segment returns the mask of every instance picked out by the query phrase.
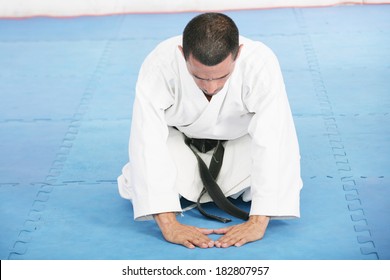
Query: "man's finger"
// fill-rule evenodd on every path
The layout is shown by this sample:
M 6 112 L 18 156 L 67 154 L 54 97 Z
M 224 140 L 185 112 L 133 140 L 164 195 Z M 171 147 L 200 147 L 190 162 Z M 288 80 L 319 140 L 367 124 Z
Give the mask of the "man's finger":
M 211 240 L 207 238 L 201 237 L 193 237 L 189 239 L 188 238 L 188 243 L 189 242 L 195 246 L 201 248 L 208 248 L 214 246 L 214 242 Z
M 213 233 L 214 232 L 216 234 L 225 234 L 232 228 L 230 227 L 226 227 L 224 228 L 214 229 Z
M 197 230 L 201 232 L 203 234 L 208 235 L 214 233 L 214 230 L 212 229 L 201 228 L 197 228 Z
M 210 239 L 207 235 L 213 233 L 213 230 L 211 229 L 200 228 L 194 227 L 189 227 L 190 231 L 185 234 L 187 235 L 183 237 L 195 246 L 202 248 L 210 248 L 214 246 L 214 241 Z
M 231 236 L 227 236 L 225 235 L 216 241 L 216 246 L 220 248 L 225 248 L 229 247 L 233 245 L 241 239 L 241 237 Z
M 244 238 L 240 240 L 234 244 L 234 246 L 239 247 L 247 243 L 248 243 L 246 239 Z
M 194 249 L 195 247 L 192 243 L 187 240 L 183 242 L 183 245 L 188 248 L 190 249 Z

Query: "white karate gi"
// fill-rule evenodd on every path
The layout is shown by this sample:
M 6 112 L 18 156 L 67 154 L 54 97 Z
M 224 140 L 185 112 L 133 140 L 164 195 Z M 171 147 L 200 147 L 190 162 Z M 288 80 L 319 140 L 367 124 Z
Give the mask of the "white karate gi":
M 191 201 L 196 201 L 203 187 L 199 174 L 196 158 L 184 142 L 182 133 L 193 138 L 202 138 L 232 140 L 225 142 L 224 161 L 217 182 L 226 196 L 242 194 L 245 201 L 251 200 L 250 215 L 265 215 L 277 218 L 299 217 L 299 200 L 302 183 L 300 175 L 300 158 L 297 138 L 280 68 L 277 59 L 271 50 L 263 44 L 240 36 L 240 42 L 243 46 L 233 72 L 222 89 L 209 102 L 195 83 L 186 66 L 185 60 L 178 47 L 182 42 L 182 36 L 177 36 L 160 43 L 145 60 L 141 68 L 137 82 L 129 147 L 130 163 L 126 164 L 118 181 L 121 196 L 132 200 L 135 220 L 149 219 L 152 214 L 166 212 L 181 212 L 180 195 Z M 201 155 L 208 165 L 212 151 Z M 201 202 L 211 201 L 207 193 Z

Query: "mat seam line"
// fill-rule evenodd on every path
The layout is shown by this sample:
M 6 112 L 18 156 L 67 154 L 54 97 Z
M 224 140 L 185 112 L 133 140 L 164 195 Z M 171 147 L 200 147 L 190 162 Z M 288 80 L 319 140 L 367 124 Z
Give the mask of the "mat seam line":
M 303 44 L 304 51 L 313 83 L 314 90 L 322 112 L 322 117 L 324 122 L 326 133 L 338 171 L 343 189 L 345 193 L 345 197 L 351 220 L 354 225 L 354 230 L 357 235 L 357 240 L 362 255 L 373 255 L 376 259 L 380 258 L 375 248 L 375 244 L 372 238 L 371 234 L 359 195 L 356 182 L 352 173 L 352 169 L 349 161 L 337 123 L 336 116 L 333 111 L 332 105 L 329 99 L 326 87 L 323 81 L 319 63 L 309 32 L 304 32 L 301 39 Z M 299 27 L 306 31 L 307 27 L 302 10 L 298 9 L 294 9 L 294 14 Z M 364 223 L 362 225 L 357 223 Z
M 83 118 L 88 110 L 88 106 L 99 85 L 99 82 L 104 73 L 104 67 L 108 62 L 109 55 L 111 51 L 113 42 L 112 39 L 108 39 L 97 64 L 89 80 L 75 112 L 69 124 L 68 129 L 63 138 L 62 143 L 49 170 L 44 182 L 40 187 L 32 204 L 32 206 L 23 225 L 23 227 L 19 232 L 17 238 L 9 252 L 8 259 L 13 259 L 16 257 L 26 254 L 28 246 L 32 239 L 32 235 L 35 231 L 40 229 L 44 225 L 43 216 L 46 202 L 48 201 L 56 183 L 57 179 L 63 170 L 64 165 L 79 131 Z M 117 33 L 119 31 L 123 21 L 123 15 L 118 21 Z

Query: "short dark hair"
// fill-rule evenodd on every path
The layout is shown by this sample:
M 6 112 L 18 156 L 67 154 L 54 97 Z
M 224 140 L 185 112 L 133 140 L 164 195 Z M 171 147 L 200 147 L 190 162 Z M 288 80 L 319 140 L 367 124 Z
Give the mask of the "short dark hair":
M 183 32 L 183 50 L 185 59 L 187 60 L 191 54 L 196 59 L 203 64 L 209 66 L 213 66 L 218 64 L 227 58 L 232 53 L 234 61 L 237 56 L 239 48 L 239 32 L 237 26 L 231 18 L 221 13 L 204 13 L 193 18 L 186 26 Z

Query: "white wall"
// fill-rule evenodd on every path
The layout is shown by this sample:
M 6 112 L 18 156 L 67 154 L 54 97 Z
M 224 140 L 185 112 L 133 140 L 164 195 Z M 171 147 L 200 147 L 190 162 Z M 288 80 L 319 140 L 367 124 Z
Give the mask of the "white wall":
M 51 16 L 68 17 L 68 16 L 91 15 L 102 15 L 128 13 L 148 13 L 171 12 L 200 11 L 219 11 L 262 8 L 324 6 L 343 4 L 357 4 L 390 3 L 390 0 L 385 1 L 377 0 L 362 0 L 358 1 L 352 0 L 348 1 L 326 0 L 0 0 L 0 17 L 12 17 Z

